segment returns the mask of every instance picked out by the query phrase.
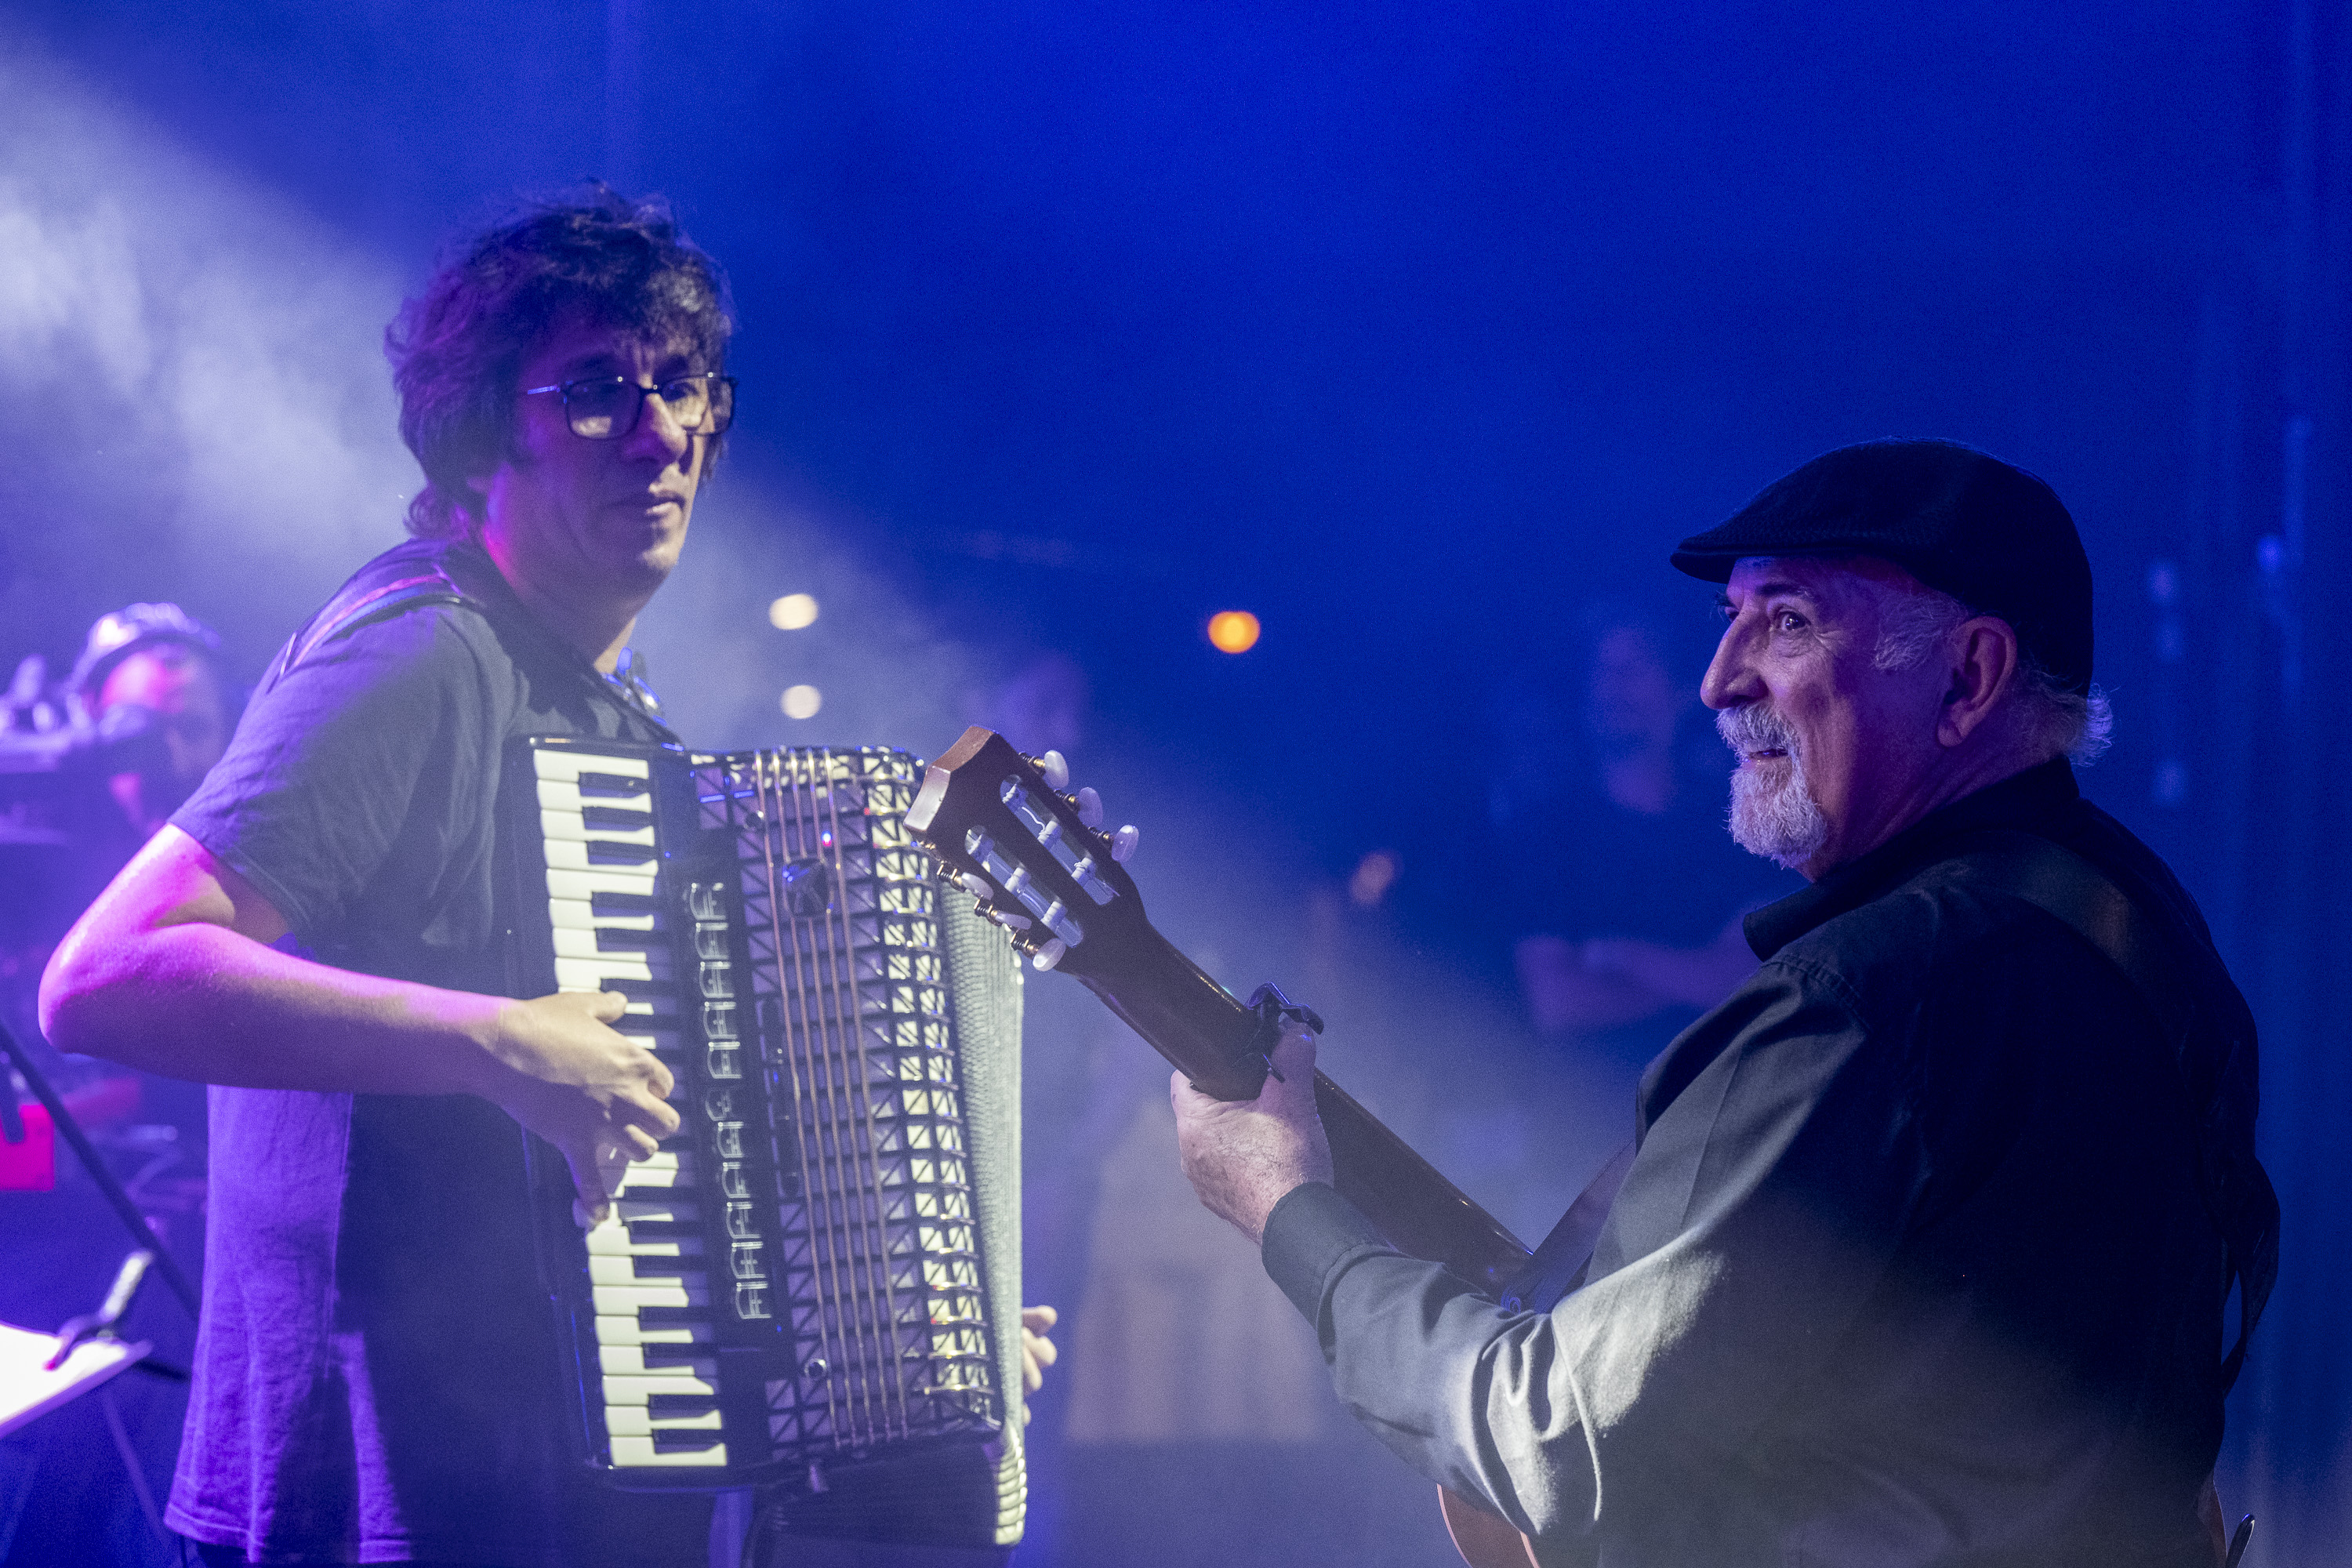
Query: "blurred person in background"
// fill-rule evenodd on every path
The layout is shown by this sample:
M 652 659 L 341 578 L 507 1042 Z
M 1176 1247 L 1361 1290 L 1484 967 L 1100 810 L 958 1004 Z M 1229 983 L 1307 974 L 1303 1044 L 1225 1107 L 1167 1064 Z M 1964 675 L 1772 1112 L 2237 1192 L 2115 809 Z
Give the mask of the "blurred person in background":
M 24 820 L 39 826 L 0 847 L 0 861 L 9 873 L 5 958 L 0 958 L 0 989 L 11 1029 L 49 1066 L 61 1089 L 71 1091 L 121 1071 L 85 1058 L 61 1060 L 47 1050 L 32 1023 L 37 981 L 55 942 L 194 788 L 224 752 L 235 722 L 237 693 L 222 668 L 217 634 L 172 603 L 140 603 L 99 616 L 61 692 L 28 691 L 61 720 L 47 738 L 71 742 L 56 755 L 53 773 L 10 775 L 38 796 Z M 201 1146 L 204 1121 L 202 1089 L 179 1080 L 141 1073 L 139 1094 L 107 1098 L 93 1124 L 123 1121 L 143 1106 L 151 1121 L 175 1128 L 191 1153 Z M 168 1205 L 194 1214 L 196 1198 Z
M 98 618 L 68 682 L 73 693 L 100 735 L 121 736 L 131 710 L 146 716 L 137 727 L 153 736 L 143 755 L 107 776 L 107 792 L 127 826 L 142 843 L 163 826 L 225 752 L 236 717 L 234 695 L 219 664 L 220 640 L 214 631 L 171 603 L 133 604 Z
M 28 984 L 55 940 L 188 795 L 224 752 L 237 714 L 237 693 L 221 668 L 218 635 L 175 605 L 139 603 L 99 616 L 68 679 L 59 688 L 45 684 L 46 661 L 37 655 L 25 660 L 8 691 L 5 728 L 17 755 L 5 772 L 12 789 L 5 813 L 15 856 L 5 927 L 10 949 L 32 958 Z
M 1489 786 L 1494 858 L 1510 917 L 1512 960 L 1534 1027 L 1615 1066 L 1628 1093 L 1633 1074 L 1685 1026 L 1734 989 L 1757 965 L 1739 928 L 1742 913 L 1795 887 L 1795 879 L 1742 853 L 1723 830 L 1727 800 L 1719 745 L 1689 679 L 1705 656 L 1696 637 L 1686 660 L 1665 616 L 1626 601 L 1590 605 L 1578 629 L 1582 666 L 1567 703 L 1552 685 L 1520 682 L 1498 702 L 1504 764 Z
M 221 757 L 235 722 L 236 694 L 221 666 L 217 634 L 173 603 L 137 603 L 99 616 L 61 692 L 44 689 L 37 668 L 18 682 L 23 734 L 43 734 L 36 707 L 47 707 L 50 738 L 74 741 L 41 786 L 33 816 L 48 829 L 0 847 L 9 875 L 6 952 L 0 954 L 0 1000 L 12 1033 L 30 1052 L 157 1233 L 192 1276 L 199 1266 L 205 1184 L 205 1097 L 201 1084 L 49 1050 L 33 1024 L 37 981 L 56 941 Z M 177 1562 L 178 1552 L 149 1502 L 166 1491 L 187 1402 L 184 1387 L 138 1376 L 56 1411 L 0 1441 L 0 1539 L 13 1542 L 8 1560 L 138 1563 Z M 26 1190 L 0 1195 L 0 1259 L 5 1260 L 0 1319 L 47 1329 L 94 1308 L 133 1240 L 59 1142 L 47 1181 L 28 1172 Z M 161 1287 L 150 1287 L 125 1331 L 153 1342 L 162 1363 L 184 1365 L 195 1326 Z M 134 1465 L 146 1490 L 124 1484 L 124 1466 Z M 31 1098 L 0 1072 L 0 1089 Z

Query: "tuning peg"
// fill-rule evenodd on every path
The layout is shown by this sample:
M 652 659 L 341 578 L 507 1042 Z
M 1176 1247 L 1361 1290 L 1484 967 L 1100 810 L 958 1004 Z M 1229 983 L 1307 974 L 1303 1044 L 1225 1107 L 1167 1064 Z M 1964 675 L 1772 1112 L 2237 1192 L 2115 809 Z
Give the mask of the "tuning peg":
M 1123 864 L 1131 858 L 1136 850 L 1139 838 L 1139 829 L 1132 824 L 1119 827 L 1112 837 L 1112 855 L 1114 861 Z
M 1034 969 L 1041 972 L 1053 970 L 1068 951 L 1067 945 L 1062 939 L 1055 938 L 1047 941 L 1035 950 L 1032 961 Z
M 1091 787 L 1081 787 L 1076 793 L 1076 810 L 1081 822 L 1089 828 L 1099 828 L 1104 817 L 1103 805 L 1097 792 Z
M 1069 784 L 1069 772 L 1066 760 L 1058 750 L 1047 750 L 1038 761 L 1039 770 L 1049 789 L 1056 793 L 1066 791 Z
M 965 871 L 957 879 L 961 886 L 977 900 L 986 902 L 992 900 L 996 895 L 996 890 L 988 881 L 975 874 Z
M 978 906 L 980 912 L 992 921 L 1010 931 L 1018 931 L 1027 929 L 1033 922 L 1028 917 L 1001 908 L 995 905 L 983 903 Z

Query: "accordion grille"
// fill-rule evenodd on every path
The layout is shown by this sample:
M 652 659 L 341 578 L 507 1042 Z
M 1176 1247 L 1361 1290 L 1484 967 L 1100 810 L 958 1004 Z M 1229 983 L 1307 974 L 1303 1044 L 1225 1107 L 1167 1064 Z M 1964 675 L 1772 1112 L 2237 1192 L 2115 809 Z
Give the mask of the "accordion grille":
M 764 1067 L 782 1190 L 776 1282 L 780 1308 L 805 1361 L 766 1386 L 771 1434 L 779 1458 L 801 1458 L 1002 1428 L 1004 1386 L 985 1309 L 984 1258 L 936 886 L 929 859 L 909 838 L 901 821 L 919 783 L 912 760 L 895 752 L 781 751 L 709 760 L 697 783 L 706 825 L 734 837 L 750 959 L 751 1012 Z

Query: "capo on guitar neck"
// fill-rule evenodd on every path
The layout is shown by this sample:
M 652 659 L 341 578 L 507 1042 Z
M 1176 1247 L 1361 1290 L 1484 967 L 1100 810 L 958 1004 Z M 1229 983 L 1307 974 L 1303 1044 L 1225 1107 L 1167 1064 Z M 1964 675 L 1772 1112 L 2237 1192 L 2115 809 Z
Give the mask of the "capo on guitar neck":
M 1245 1005 L 1256 1016 L 1257 1023 L 1250 1039 L 1249 1053 L 1257 1056 L 1276 1081 L 1287 1081 L 1271 1061 L 1271 1052 L 1278 1045 L 1286 1024 L 1298 1023 L 1318 1037 L 1325 1032 L 1325 1022 L 1313 1008 L 1291 1002 L 1273 983 L 1265 983 L 1253 992 Z

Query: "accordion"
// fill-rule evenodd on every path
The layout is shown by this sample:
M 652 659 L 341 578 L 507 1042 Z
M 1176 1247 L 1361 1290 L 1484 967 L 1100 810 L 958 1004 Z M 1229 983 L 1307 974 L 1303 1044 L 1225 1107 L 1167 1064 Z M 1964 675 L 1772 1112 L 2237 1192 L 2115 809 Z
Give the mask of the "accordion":
M 535 1232 L 577 1399 L 579 1450 L 599 1477 L 625 1489 L 761 1489 L 764 1528 L 841 1538 L 985 1547 L 1018 1541 L 1025 1500 L 1019 1411 L 1019 965 L 1003 933 L 950 897 L 901 820 L 921 781 L 921 763 L 899 751 L 790 749 L 711 755 L 569 736 L 519 741 L 507 766 L 506 839 L 520 924 L 509 942 L 516 994 L 605 990 L 627 998 L 619 1028 L 669 1066 L 681 1127 L 654 1158 L 630 1165 L 606 1221 L 583 1233 L 572 1217 L 572 1186 L 562 1155 L 534 1138 L 529 1159 Z

